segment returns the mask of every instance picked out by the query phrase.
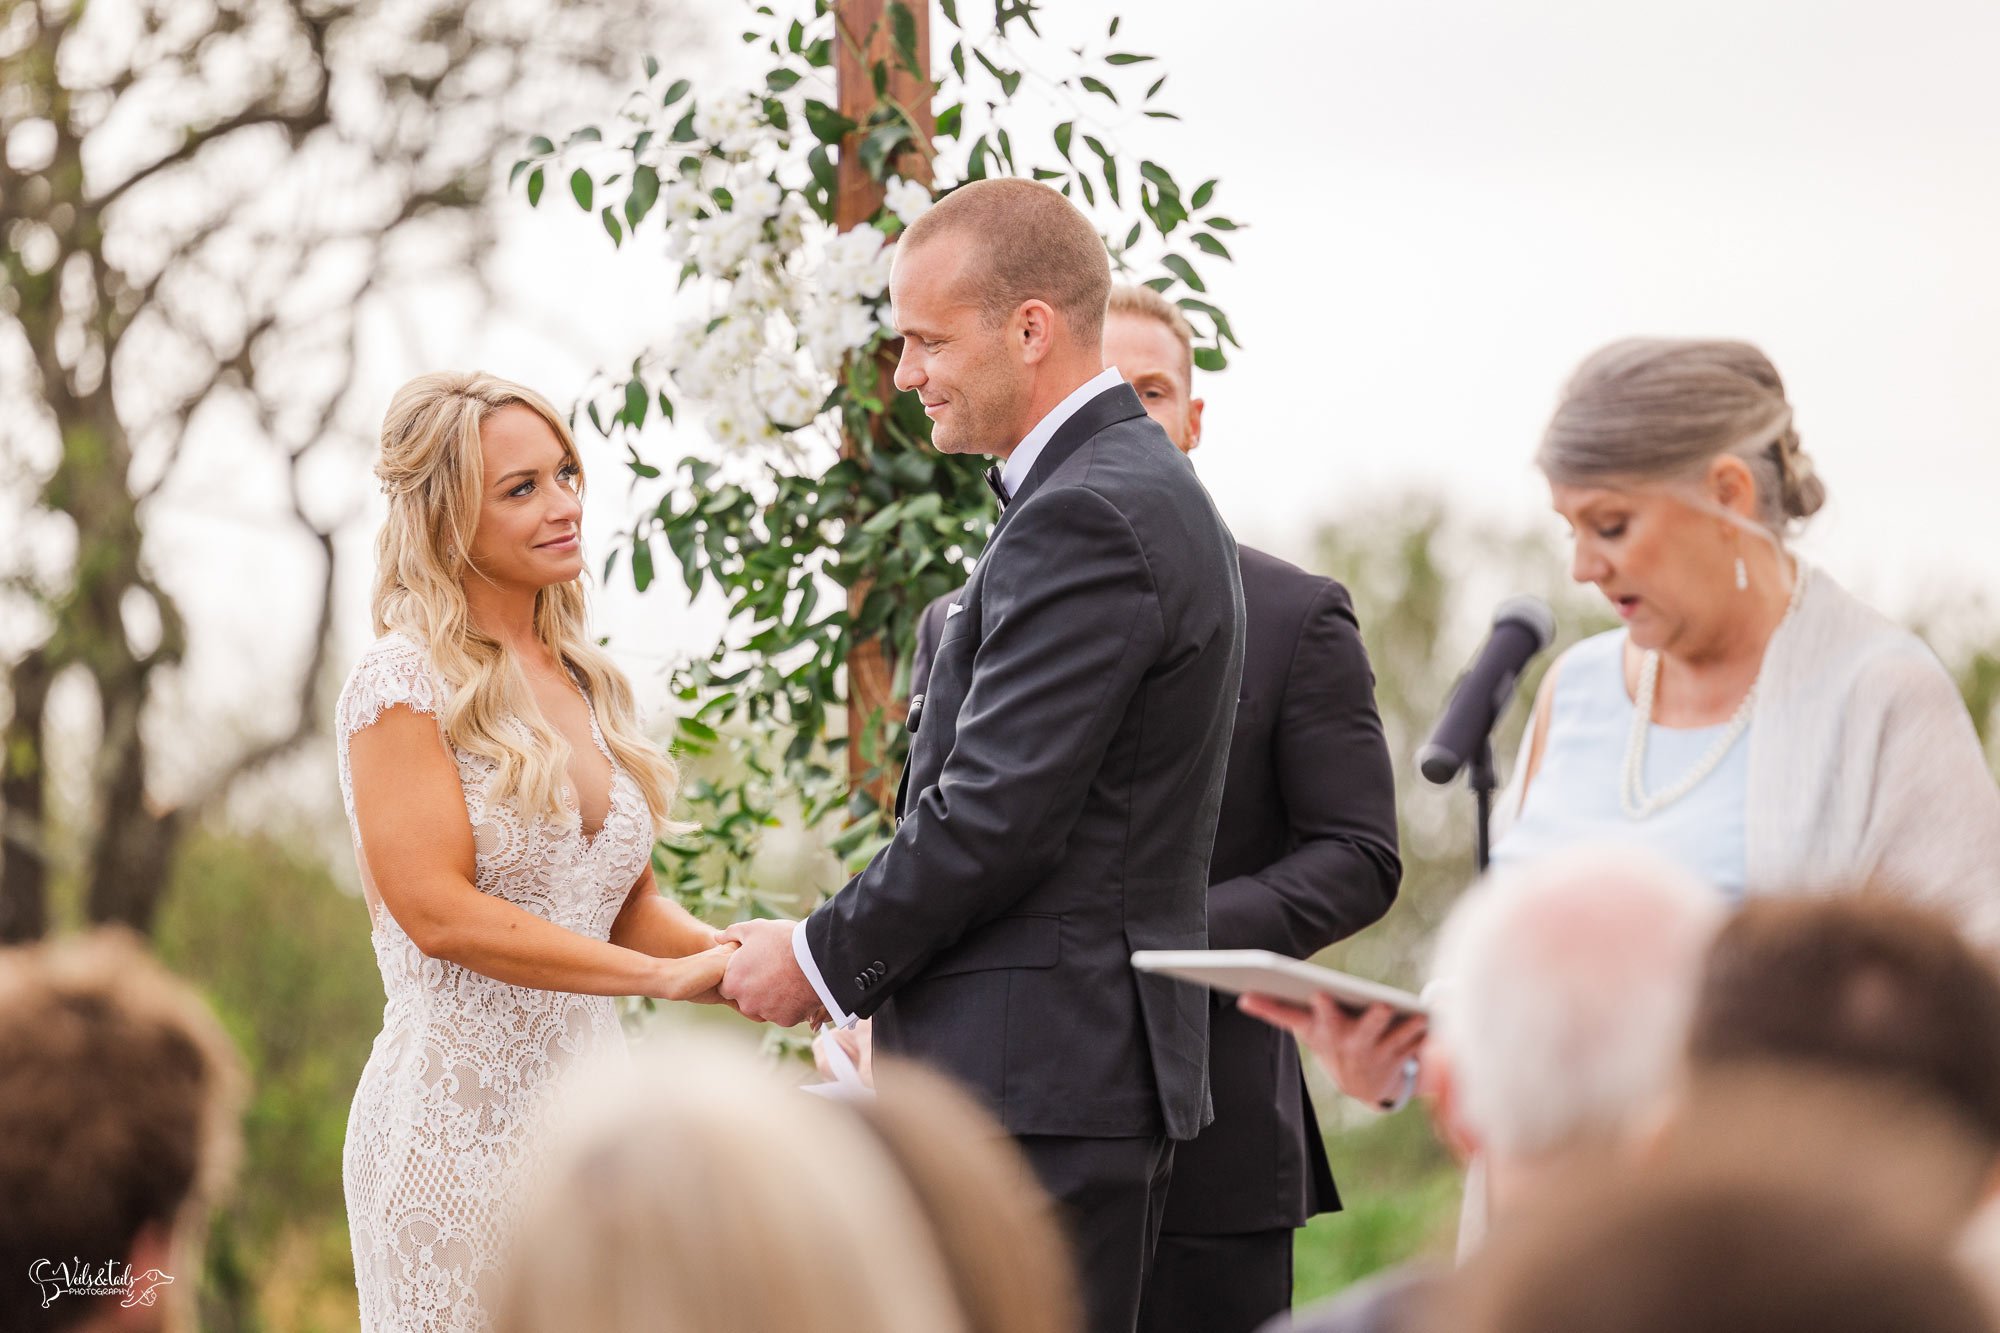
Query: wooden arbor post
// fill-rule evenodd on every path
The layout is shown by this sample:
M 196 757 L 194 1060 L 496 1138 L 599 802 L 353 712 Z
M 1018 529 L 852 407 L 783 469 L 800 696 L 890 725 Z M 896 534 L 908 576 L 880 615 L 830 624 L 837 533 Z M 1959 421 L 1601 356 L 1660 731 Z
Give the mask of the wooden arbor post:
M 862 128 L 844 137 L 837 162 L 835 223 L 841 232 L 867 223 L 883 202 L 883 189 L 862 166 L 860 148 L 878 101 L 873 72 L 878 63 L 887 69 L 887 98 L 909 111 L 920 140 L 927 148 L 935 133 L 930 80 L 930 0 L 902 0 L 914 23 L 915 73 L 897 51 L 889 12 L 896 0 L 838 0 L 836 7 L 836 75 L 840 113 Z M 885 737 L 877 733 L 867 745 L 870 728 L 877 717 L 900 723 L 904 706 L 893 697 L 894 655 L 881 635 L 850 643 L 846 659 L 848 760 L 849 784 L 858 791 L 868 779 L 867 753 L 882 754 Z M 933 178 L 926 153 L 907 147 L 891 162 L 894 173 L 928 186 Z M 842 457 L 867 461 L 881 427 L 872 423 L 867 439 L 845 434 L 842 444 Z M 849 613 L 857 622 L 871 583 L 860 579 L 849 591 Z M 878 775 L 868 789 L 879 805 L 887 805 L 894 788 L 886 776 Z M 885 351 L 878 369 L 885 386 L 893 372 L 894 357 Z

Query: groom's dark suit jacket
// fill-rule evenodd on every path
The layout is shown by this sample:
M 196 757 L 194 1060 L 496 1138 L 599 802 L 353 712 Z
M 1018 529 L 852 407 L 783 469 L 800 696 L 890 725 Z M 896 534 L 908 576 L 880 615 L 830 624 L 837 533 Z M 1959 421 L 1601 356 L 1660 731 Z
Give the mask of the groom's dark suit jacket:
M 1382 918 L 1395 900 L 1400 874 L 1393 771 L 1374 699 L 1374 680 L 1348 592 L 1341 584 L 1244 546 L 1238 554 L 1246 611 L 1246 651 L 1210 875 L 1208 910 L 1210 948 L 1262 948 L 1302 959 Z M 1309 1216 L 1341 1206 L 1292 1037 L 1239 1011 L 1232 996 L 1216 993 L 1211 999 L 1211 1069 L 1216 1121 L 1176 1151 L 1164 1222 L 1167 1233 L 1205 1235 L 1246 1233 L 1301 1226 Z M 924 693 L 953 594 L 931 603 L 919 621 L 911 675 L 911 692 Z
M 1208 1121 L 1208 998 L 1197 988 L 1132 971 L 1132 950 L 1205 948 L 1207 880 L 1243 657 L 1243 601 L 1233 541 L 1191 468 L 1124 384 L 1092 398 L 1054 433 L 1000 519 L 942 634 L 915 727 L 897 835 L 866 869 L 805 922 L 807 944 L 831 994 L 849 1013 L 874 1017 L 878 1049 L 923 1059 L 963 1081 L 1015 1135 L 1190 1138 Z

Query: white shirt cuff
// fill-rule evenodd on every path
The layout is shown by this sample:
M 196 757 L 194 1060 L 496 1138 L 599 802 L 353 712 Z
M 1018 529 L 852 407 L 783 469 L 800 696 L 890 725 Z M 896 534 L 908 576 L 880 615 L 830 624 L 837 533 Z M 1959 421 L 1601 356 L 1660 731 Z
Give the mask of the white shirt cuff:
M 796 925 L 792 937 L 792 946 L 795 958 L 802 972 L 813 988 L 835 1026 L 844 1028 L 853 1026 L 857 1021 L 856 1017 L 844 1011 L 828 990 L 821 971 L 811 953 L 806 936 L 805 924 L 802 920 Z

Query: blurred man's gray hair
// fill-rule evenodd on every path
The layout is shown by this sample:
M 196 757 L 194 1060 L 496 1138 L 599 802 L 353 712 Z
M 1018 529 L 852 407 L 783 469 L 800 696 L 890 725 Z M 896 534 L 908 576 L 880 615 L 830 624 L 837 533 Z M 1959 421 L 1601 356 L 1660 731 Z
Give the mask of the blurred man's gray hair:
M 1725 913 L 1721 894 L 1678 868 L 1630 848 L 1590 848 L 1495 873 L 1465 893 L 1443 927 L 1435 959 L 1434 1031 L 1451 1063 L 1460 1118 L 1490 1152 L 1514 1158 L 1623 1138 L 1663 1102 L 1676 1079 L 1704 954 Z

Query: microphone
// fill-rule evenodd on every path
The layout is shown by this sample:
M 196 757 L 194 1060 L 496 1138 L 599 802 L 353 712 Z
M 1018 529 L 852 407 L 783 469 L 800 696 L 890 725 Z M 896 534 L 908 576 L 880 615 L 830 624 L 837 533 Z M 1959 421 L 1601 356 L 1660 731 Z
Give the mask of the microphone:
M 1418 751 L 1417 760 L 1422 775 L 1433 784 L 1448 784 L 1477 756 L 1514 692 L 1523 667 L 1554 640 L 1555 618 L 1549 606 L 1537 597 L 1522 595 L 1510 599 L 1497 607 L 1490 634 L 1470 665 L 1460 677 L 1427 743 Z

